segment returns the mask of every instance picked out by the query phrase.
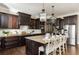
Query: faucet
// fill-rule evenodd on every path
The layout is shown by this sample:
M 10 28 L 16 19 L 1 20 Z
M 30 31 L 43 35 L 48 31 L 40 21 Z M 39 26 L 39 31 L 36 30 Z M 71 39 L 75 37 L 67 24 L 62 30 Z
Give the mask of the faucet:
M 17 30 L 16 32 L 15 30 L 16 34 L 18 34 Z
M 31 35 L 34 31 L 34 30 L 31 32 L 30 31 Z

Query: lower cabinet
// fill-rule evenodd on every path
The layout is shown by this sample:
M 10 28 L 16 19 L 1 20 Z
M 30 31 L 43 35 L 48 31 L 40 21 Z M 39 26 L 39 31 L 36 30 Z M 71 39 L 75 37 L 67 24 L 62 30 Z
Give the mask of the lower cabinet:
M 23 38 L 19 37 L 10 37 L 6 38 L 0 38 L 1 39 L 0 43 L 2 44 L 0 45 L 2 50 L 6 49 L 11 48 L 17 47 L 25 45 L 25 42 Z
M 1 49 L 1 38 L 0 40 L 0 51 Z
M 38 50 L 39 46 L 43 45 L 42 44 L 28 39 L 26 39 L 26 54 L 29 55 L 38 55 Z

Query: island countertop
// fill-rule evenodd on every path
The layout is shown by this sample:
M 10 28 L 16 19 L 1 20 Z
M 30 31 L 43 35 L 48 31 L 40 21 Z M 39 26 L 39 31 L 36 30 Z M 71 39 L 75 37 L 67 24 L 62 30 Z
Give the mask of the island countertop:
M 45 36 L 43 35 L 38 35 L 40 36 L 35 36 L 25 37 L 26 39 L 31 40 L 37 42 L 44 44 L 47 44 L 47 40 L 45 40 Z

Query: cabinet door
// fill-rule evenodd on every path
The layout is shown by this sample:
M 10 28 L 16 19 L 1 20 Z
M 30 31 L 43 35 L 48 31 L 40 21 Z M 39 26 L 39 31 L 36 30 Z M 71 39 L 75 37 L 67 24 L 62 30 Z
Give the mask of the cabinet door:
M 18 28 L 18 17 L 13 15 L 9 15 L 8 27 L 9 28 L 14 29 Z
M 35 19 L 31 19 L 30 22 L 29 27 L 30 25 L 30 29 L 35 29 L 35 22 L 36 24 Z
M 25 15 L 21 15 L 20 18 L 20 25 L 26 25 L 27 21 L 26 23 L 26 16 Z
M 18 28 L 18 17 L 16 16 L 12 16 L 12 28 Z
M 64 25 L 64 19 L 60 19 L 62 20 L 59 20 L 59 28 L 62 29 Z
M 72 16 L 64 17 L 64 25 L 71 25 L 76 24 L 77 18 L 77 16 L 75 15 Z
M 69 25 L 69 17 L 64 17 L 64 25 Z
M 0 15 L 0 29 L 1 27 L 1 13 Z
M 69 19 L 69 24 L 72 25 L 76 24 L 77 18 L 76 14 L 75 16 L 70 16 Z
M 8 22 L 9 18 L 7 14 L 1 14 L 1 28 L 8 28 Z
M 20 25 L 29 25 L 31 17 L 31 15 L 19 12 L 19 13 Z
M 30 29 L 40 29 L 40 20 L 38 19 L 31 19 L 30 22 L 29 27 L 30 25 Z
M 8 28 L 12 28 L 12 16 L 10 14 L 8 24 Z
M 35 22 L 35 29 L 40 29 L 40 19 L 36 19 Z
M 59 18 L 58 18 L 55 23 L 56 26 L 59 26 L 59 23 L 61 19 Z

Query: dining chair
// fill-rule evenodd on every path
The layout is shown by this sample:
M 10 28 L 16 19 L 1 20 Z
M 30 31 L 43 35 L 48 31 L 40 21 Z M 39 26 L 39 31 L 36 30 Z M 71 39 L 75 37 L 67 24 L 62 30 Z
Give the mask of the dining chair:
M 52 47 L 51 51 L 53 52 L 53 55 L 56 55 L 56 50 L 57 50 L 56 46 L 57 46 L 55 34 L 54 36 L 53 34 L 50 40 Z
M 60 56 L 62 53 L 61 49 L 62 43 L 59 35 L 56 35 L 56 41 L 55 39 L 56 43 L 56 52 L 59 53 Z
M 52 51 L 54 55 L 55 53 L 56 55 L 55 48 L 55 43 L 54 39 L 55 41 L 55 36 L 52 36 L 48 34 L 46 34 L 44 40 L 48 40 L 48 44 L 46 46 L 46 53 L 45 51 L 46 55 L 49 55 Z M 44 52 L 44 48 L 45 47 L 41 46 L 39 48 L 39 55 L 41 51 Z
M 59 37 L 60 41 L 59 46 L 59 52 L 60 56 L 63 52 L 64 55 L 65 51 L 66 45 L 65 46 L 66 42 L 66 36 L 65 35 L 61 35 L 60 33 Z
M 64 35 L 62 35 L 63 41 L 63 52 L 65 53 L 67 50 L 67 37 Z
M 63 51 L 63 53 L 65 53 L 65 49 L 66 39 L 65 35 L 50 35 L 52 36 L 44 39 L 48 40 L 48 44 L 46 46 L 46 55 L 48 55 L 52 52 L 53 55 L 56 55 L 58 51 L 59 55 L 61 55 Z M 39 48 L 39 53 L 40 55 L 40 51 L 44 52 L 44 48 L 45 47 L 41 46 Z

